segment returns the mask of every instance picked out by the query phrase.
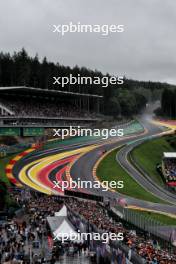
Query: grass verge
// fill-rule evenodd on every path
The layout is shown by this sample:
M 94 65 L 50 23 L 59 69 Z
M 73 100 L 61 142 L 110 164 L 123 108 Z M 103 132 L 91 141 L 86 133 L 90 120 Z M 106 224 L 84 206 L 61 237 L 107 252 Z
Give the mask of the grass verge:
M 141 215 L 146 218 L 149 219 L 149 218 L 153 220 L 161 223 L 161 224 L 169 226 L 169 225 L 174 226 L 176 226 L 176 218 L 173 218 L 169 216 L 163 214 L 152 212 L 145 211 L 131 210 L 137 214 Z
M 122 189 L 116 189 L 117 192 L 133 197 L 139 199 L 156 203 L 164 203 L 166 202 L 162 200 L 152 194 L 152 193 L 148 192 L 131 177 L 118 163 L 116 160 L 117 149 L 115 150 L 114 150 L 105 157 L 100 163 L 97 169 L 97 175 L 101 182 L 102 181 L 123 181 L 124 183 L 124 188 Z
M 131 155 L 134 160 L 140 167 L 144 169 L 144 170 L 151 178 L 153 180 L 158 184 L 161 186 L 165 186 L 161 176 L 157 171 L 156 169 L 156 165 L 162 161 L 163 153 L 164 152 L 170 152 L 175 151 L 173 147 L 169 144 L 167 140 L 165 140 L 169 137 L 162 137 L 162 138 L 151 140 L 144 143 L 135 148 L 131 153 Z
M 17 155 L 17 154 L 13 155 L 10 155 L 4 158 L 1 158 L 0 161 L 0 179 L 4 182 L 5 182 L 9 187 L 10 183 L 7 177 L 6 176 L 5 169 L 9 162 L 13 157 Z

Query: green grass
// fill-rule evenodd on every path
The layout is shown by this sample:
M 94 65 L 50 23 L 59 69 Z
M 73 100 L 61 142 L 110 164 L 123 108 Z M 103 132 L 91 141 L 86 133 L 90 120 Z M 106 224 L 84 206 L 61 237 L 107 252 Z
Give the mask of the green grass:
M 103 138 L 100 136 L 101 137 L 95 136 L 76 136 L 74 137 L 67 138 L 63 140 L 61 138 L 57 138 L 46 142 L 43 148 L 44 149 L 48 149 L 52 148 L 61 147 L 67 145 L 83 143 L 90 141 L 90 144 L 92 140 L 93 141 Z M 124 135 L 128 135 L 136 133 L 143 132 L 144 130 L 143 126 L 136 120 L 133 120 L 128 126 L 124 128 Z
M 0 179 L 4 182 L 5 182 L 9 187 L 10 183 L 7 177 L 6 176 L 5 169 L 10 160 L 15 156 L 17 155 L 15 154 L 16 155 L 11 155 L 4 158 L 0 158 Z
M 160 199 L 152 194 L 152 193 L 148 192 L 131 177 L 117 162 L 116 159 L 117 150 L 114 150 L 104 158 L 100 163 L 97 169 L 97 174 L 98 178 L 102 181 L 119 181 L 119 180 L 124 182 L 124 188 L 122 189 L 116 189 L 117 192 L 133 197 L 139 199 L 156 203 L 166 203 Z
M 164 225 L 173 225 L 173 226 L 175 225 L 176 227 L 176 218 L 172 218 L 172 217 L 157 213 L 153 212 L 141 211 L 133 210 L 131 210 L 137 214 L 139 214 L 147 218 L 148 220 L 149 218 L 155 221 L 159 222 Z
M 173 147 L 166 141 L 167 137 L 163 137 L 158 139 L 148 141 L 140 145 L 133 150 L 131 154 L 133 159 L 135 160 L 138 165 L 144 169 L 144 170 L 151 178 L 153 180 L 158 184 L 164 187 L 164 183 L 162 179 L 160 174 L 158 173 L 156 169 L 156 165 L 162 161 L 163 153 L 164 152 L 170 152 L 174 151 Z

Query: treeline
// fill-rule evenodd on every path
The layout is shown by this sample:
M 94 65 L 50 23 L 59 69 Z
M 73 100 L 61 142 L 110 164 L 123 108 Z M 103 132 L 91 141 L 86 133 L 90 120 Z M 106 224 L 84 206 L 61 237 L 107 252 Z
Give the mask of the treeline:
M 101 109 L 105 114 L 117 116 L 118 115 L 132 115 L 138 113 L 145 105 L 147 100 L 158 98 L 161 94 L 161 90 L 165 87 L 169 87 L 169 85 L 156 82 L 143 82 L 127 79 L 124 76 L 124 82 L 123 87 L 118 85 L 110 85 L 106 88 L 99 85 L 91 84 L 93 85 L 67 85 L 63 88 L 58 85 L 53 85 L 53 76 L 65 76 L 69 77 L 70 73 L 74 76 L 81 75 L 79 76 L 96 77 L 94 76 L 102 77 L 104 76 L 100 71 L 88 69 L 84 67 L 80 67 L 76 66 L 72 68 L 61 65 L 58 63 L 49 62 L 45 56 L 41 62 L 39 59 L 37 54 L 35 57 L 30 57 L 26 51 L 23 49 L 19 52 L 15 52 L 12 56 L 8 53 L 0 53 L 0 86 L 26 86 L 52 90 L 56 89 L 73 92 L 85 93 L 102 95 L 104 98 Z M 107 73 L 106 76 L 110 76 Z
M 161 101 L 161 108 L 157 110 L 157 114 L 160 115 L 170 118 L 176 118 L 176 89 L 171 89 L 165 88 L 162 94 Z

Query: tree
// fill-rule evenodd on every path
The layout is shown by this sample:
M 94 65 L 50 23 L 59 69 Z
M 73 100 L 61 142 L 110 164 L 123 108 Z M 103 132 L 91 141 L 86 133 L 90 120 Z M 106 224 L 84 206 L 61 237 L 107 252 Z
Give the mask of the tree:
M 112 115 L 113 117 L 117 117 L 121 114 L 121 110 L 120 105 L 116 97 L 112 97 L 112 98 L 109 99 L 111 100 L 108 100 L 106 107 L 108 110 L 108 112 L 104 114 Z

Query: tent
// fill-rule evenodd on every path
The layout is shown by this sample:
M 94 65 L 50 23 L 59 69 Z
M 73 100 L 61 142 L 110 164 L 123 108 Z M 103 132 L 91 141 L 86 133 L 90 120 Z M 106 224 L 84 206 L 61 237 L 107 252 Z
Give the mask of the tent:
M 56 216 L 50 217 L 51 216 L 47 217 L 47 220 L 52 233 L 57 230 L 57 229 L 62 223 L 66 217 L 61 217 L 63 216 L 57 217 Z
M 55 216 L 65 216 L 66 218 L 67 214 L 67 207 L 64 205 L 59 212 L 55 212 Z
M 74 228 L 69 220 L 65 218 L 64 217 L 62 222 L 57 229 L 53 232 L 55 239 L 60 240 L 70 241 L 77 242 L 83 242 L 80 237 L 80 233 L 76 232 Z

